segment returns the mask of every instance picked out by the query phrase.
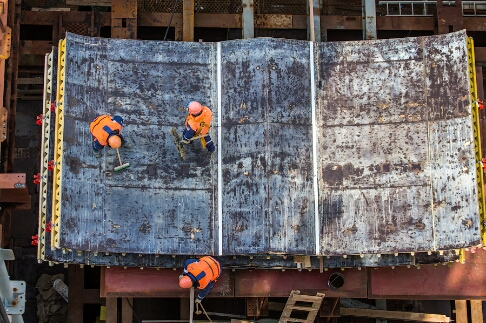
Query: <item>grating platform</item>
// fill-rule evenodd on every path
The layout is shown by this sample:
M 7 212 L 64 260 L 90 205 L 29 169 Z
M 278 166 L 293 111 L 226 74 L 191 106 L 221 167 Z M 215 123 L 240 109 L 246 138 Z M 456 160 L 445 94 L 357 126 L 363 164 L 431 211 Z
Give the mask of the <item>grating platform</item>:
M 250 255 L 254 254 L 329 255 L 326 267 L 370 265 L 413 264 L 415 256 L 392 260 L 394 253 L 422 252 L 439 262 L 457 259 L 458 252 L 439 256 L 437 251 L 463 248 L 479 244 L 480 240 L 478 189 L 481 178 L 477 176 L 466 34 L 460 32 L 447 35 L 368 42 L 313 43 L 279 39 L 260 39 L 210 43 L 181 43 L 88 38 L 68 33 L 60 48 L 58 100 L 56 139 L 50 138 L 57 160 L 53 183 L 44 184 L 52 196 L 52 215 L 54 231 L 45 243 L 53 247 L 39 259 L 79 263 L 171 267 L 179 260 L 150 255 Z M 186 160 L 180 158 L 169 133 L 173 126 L 180 130 L 185 116 L 185 102 L 195 98 L 214 109 L 212 136 L 218 147 L 212 157 L 196 143 L 188 147 Z M 126 123 L 124 133 L 134 148 L 120 150 L 124 162 L 131 162 L 131 168 L 119 173 L 112 172 L 118 162 L 114 151 L 106 148 L 102 158 L 96 159 L 91 152 L 89 124 L 98 114 L 122 115 Z M 293 266 L 271 256 L 262 260 L 261 267 Z M 234 266 L 251 267 L 252 261 L 244 258 Z M 392 258 L 371 257 L 364 254 L 391 254 Z M 343 255 L 358 255 L 352 260 L 338 260 Z

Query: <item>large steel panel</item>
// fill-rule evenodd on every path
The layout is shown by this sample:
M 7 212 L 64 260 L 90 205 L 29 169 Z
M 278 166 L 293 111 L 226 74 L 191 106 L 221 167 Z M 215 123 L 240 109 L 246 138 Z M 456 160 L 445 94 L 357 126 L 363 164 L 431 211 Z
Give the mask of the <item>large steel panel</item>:
M 475 158 L 468 84 L 466 42 L 464 32 L 442 36 L 362 42 L 323 43 L 319 45 L 319 80 L 317 120 L 318 130 L 319 203 L 322 225 L 321 254 L 353 254 L 426 250 L 441 250 L 479 244 L 479 213 L 477 203 L 473 203 L 477 194 L 475 175 Z
M 312 134 L 310 76 L 310 47 L 308 42 L 287 40 L 257 39 L 249 41 L 234 41 L 221 43 L 222 78 L 221 82 L 222 94 L 221 103 L 222 107 L 223 165 L 223 202 L 223 254 L 282 253 L 315 254 L 314 202 L 312 176 Z
M 64 152 L 67 162 L 63 175 L 63 223 L 61 227 L 62 247 L 83 250 L 110 252 L 204 254 L 213 252 L 213 187 L 212 178 L 216 162 L 206 153 L 195 147 L 188 149 L 186 162 L 182 162 L 169 133 L 169 128 L 176 127 L 181 130 L 186 113 L 185 104 L 193 98 L 213 107 L 213 67 L 212 44 L 186 44 L 181 47 L 169 42 L 160 42 L 93 39 L 67 34 L 67 80 L 65 86 L 66 99 L 65 148 Z M 118 173 L 111 171 L 119 163 L 114 150 L 106 148 L 101 159 L 95 159 L 91 151 L 89 124 L 96 116 L 105 113 L 122 116 L 125 122 L 124 135 L 132 145 L 131 149 L 119 149 L 124 162 L 132 164 L 128 170 Z
M 237 254 L 352 255 L 441 250 L 476 245 L 479 241 L 479 228 L 473 132 L 470 107 L 465 31 L 448 35 L 361 42 L 320 43 L 278 39 L 261 39 L 230 41 L 217 44 L 143 41 L 91 38 L 67 34 L 64 116 L 61 237 L 61 247 L 94 252 L 97 264 L 103 262 L 96 252 L 128 253 L 130 260 L 113 258 L 107 262 L 137 264 L 131 257 L 137 254 L 220 254 L 229 256 Z M 212 137 L 219 150 L 211 156 L 197 144 L 187 146 L 187 159 L 182 161 L 176 150 L 168 129 L 175 127 L 181 130 L 186 113 L 185 104 L 193 98 L 213 108 Z M 118 163 L 115 151 L 106 148 L 100 160 L 92 156 L 89 124 L 98 114 L 120 114 L 127 122 L 123 132 L 134 147 L 120 150 L 123 161 L 132 163 L 128 170 L 118 173 L 112 171 Z M 385 262 L 349 256 L 343 263 L 356 265 Z M 156 266 L 167 262 L 147 257 L 140 265 Z M 70 257 L 79 263 L 83 258 L 74 251 Z M 340 260 L 334 257 L 329 266 L 338 267 Z M 278 265 L 278 260 L 268 259 L 267 266 Z

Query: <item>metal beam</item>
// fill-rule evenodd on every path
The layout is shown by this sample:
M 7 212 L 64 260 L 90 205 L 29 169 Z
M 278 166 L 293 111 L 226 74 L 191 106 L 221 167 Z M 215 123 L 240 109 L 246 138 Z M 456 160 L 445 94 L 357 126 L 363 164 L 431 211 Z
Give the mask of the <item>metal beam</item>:
M 113 0 L 111 10 L 111 38 L 133 39 L 137 39 L 137 0 Z
M 185 41 L 194 41 L 194 0 L 183 0 L 183 35 L 182 40 Z
M 254 38 L 254 7 L 253 0 L 242 0 L 242 5 L 243 9 L 242 16 L 242 38 L 245 39 Z
M 374 0 L 362 0 L 363 4 L 363 39 L 368 40 L 377 39 L 377 33 L 376 10 L 376 6 Z
M 436 300 L 465 299 L 482 299 L 486 298 L 486 251 L 480 249 L 476 249 L 475 253 L 467 252 L 465 264 L 451 263 L 451 267 L 445 266 L 424 265 L 417 268 L 397 267 L 395 269 L 389 268 L 381 268 L 377 270 L 372 270 L 370 277 L 370 291 L 369 298 L 380 299 L 432 299 Z

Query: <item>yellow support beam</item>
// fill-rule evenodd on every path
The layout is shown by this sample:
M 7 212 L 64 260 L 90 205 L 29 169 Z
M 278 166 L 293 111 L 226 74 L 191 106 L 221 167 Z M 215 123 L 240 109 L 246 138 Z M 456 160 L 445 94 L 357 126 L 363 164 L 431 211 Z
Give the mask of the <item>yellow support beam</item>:
M 474 48 L 474 42 L 472 38 L 468 36 L 467 40 L 468 62 L 468 67 L 470 86 L 470 96 L 472 112 L 476 160 L 476 169 L 478 188 L 478 198 L 479 212 L 481 227 L 481 239 L 484 246 L 486 243 L 486 233 L 484 205 L 484 184 L 482 164 L 481 138 L 480 137 L 480 124 L 477 87 Z
M 62 172 L 63 154 L 62 156 L 63 147 L 64 109 L 64 92 L 65 70 L 66 41 L 63 39 L 59 41 L 58 67 L 57 82 L 57 89 L 56 98 L 57 108 L 55 129 L 54 152 L 53 190 L 52 213 L 51 247 L 52 249 L 56 249 L 60 247 L 60 234 L 62 194 Z

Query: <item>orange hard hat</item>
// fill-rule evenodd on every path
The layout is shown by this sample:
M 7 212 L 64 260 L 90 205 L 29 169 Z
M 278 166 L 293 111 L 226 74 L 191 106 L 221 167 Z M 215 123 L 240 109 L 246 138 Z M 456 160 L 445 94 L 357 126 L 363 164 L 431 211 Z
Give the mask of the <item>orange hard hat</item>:
M 195 101 L 190 101 L 187 106 L 190 114 L 196 115 L 200 113 L 202 109 L 202 105 L 199 102 Z
M 117 135 L 113 135 L 108 138 L 108 143 L 111 148 L 115 148 L 115 149 L 120 147 L 121 145 L 121 138 Z
M 179 286 L 182 288 L 188 288 L 192 287 L 193 283 L 191 279 L 187 276 L 183 276 L 179 281 Z

